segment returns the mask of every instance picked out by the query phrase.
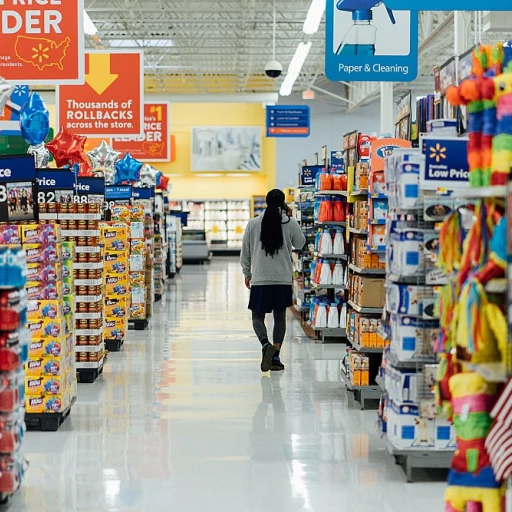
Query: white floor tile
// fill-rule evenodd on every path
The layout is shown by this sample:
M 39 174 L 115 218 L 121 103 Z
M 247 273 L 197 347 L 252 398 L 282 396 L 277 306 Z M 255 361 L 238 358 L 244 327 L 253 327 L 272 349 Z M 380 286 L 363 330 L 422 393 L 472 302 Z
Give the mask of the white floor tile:
M 25 447 L 30 466 L 24 485 L 12 501 L 8 511 L 41 512 L 103 511 L 122 512 L 290 512 L 301 511 L 324 512 L 428 512 L 442 509 L 442 497 L 445 486 L 441 479 L 407 484 L 403 473 L 387 453 L 377 432 L 375 411 L 361 411 L 339 380 L 339 367 L 344 349 L 341 345 L 319 345 L 306 340 L 298 323 L 291 318 L 282 360 L 288 368 L 283 374 L 261 375 L 259 368 L 259 345 L 253 336 L 247 304 L 248 298 L 237 260 L 218 260 L 207 266 L 186 266 L 157 307 L 149 332 L 131 332 L 122 353 L 111 353 L 103 377 L 94 384 L 79 384 L 79 397 L 70 417 L 57 433 L 27 432 Z

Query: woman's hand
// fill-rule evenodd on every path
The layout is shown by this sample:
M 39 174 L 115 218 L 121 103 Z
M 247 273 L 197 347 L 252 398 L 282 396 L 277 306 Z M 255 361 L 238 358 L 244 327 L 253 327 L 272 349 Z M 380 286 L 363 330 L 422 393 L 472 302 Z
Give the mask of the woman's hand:
M 246 277 L 245 280 L 245 284 L 246 288 L 250 290 L 251 288 L 251 279 L 250 277 Z

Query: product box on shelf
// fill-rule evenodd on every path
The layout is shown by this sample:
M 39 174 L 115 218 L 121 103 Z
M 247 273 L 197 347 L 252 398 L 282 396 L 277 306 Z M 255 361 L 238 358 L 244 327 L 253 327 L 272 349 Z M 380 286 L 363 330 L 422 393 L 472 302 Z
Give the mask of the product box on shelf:
M 354 300 L 357 305 L 362 307 L 377 308 L 383 307 L 385 302 L 385 281 L 382 279 L 358 276 L 356 276 L 356 281 L 355 285 L 357 290 Z

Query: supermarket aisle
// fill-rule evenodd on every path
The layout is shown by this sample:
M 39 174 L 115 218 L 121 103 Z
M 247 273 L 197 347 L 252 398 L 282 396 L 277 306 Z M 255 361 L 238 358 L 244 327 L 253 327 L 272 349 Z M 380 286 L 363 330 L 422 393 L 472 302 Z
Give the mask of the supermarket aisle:
M 288 368 L 283 375 L 262 376 L 259 370 L 259 349 L 251 330 L 246 304 L 247 298 L 237 260 L 216 260 L 210 265 L 185 267 L 176 284 L 170 284 L 164 303 L 157 306 L 150 333 L 131 333 L 123 354 L 111 354 L 102 379 L 93 385 L 79 385 L 79 399 L 65 425 L 56 433 L 27 433 L 26 452 L 31 465 L 24 486 L 14 499 L 9 511 L 39 512 L 106 511 L 197 512 L 287 512 L 304 511 L 323 512 L 426 511 L 441 510 L 444 483 L 405 483 L 403 472 L 386 453 L 375 426 L 375 411 L 360 412 L 338 380 L 341 346 L 325 346 L 309 343 L 296 322 L 291 325 L 283 359 Z

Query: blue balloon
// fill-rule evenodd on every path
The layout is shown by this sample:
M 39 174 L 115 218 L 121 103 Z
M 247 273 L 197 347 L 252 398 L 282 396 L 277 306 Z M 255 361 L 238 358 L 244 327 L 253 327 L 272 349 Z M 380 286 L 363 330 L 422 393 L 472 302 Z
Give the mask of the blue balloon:
M 143 163 L 135 159 L 128 153 L 121 159 L 117 162 L 115 166 L 116 170 L 115 180 L 114 184 L 117 185 L 124 183 L 130 183 L 139 181 L 140 173 Z
M 162 177 L 163 177 L 163 173 L 159 171 L 157 175 L 156 181 L 156 185 L 159 186 L 160 186 Z
M 35 146 L 42 143 L 48 135 L 50 128 L 50 114 L 44 102 L 41 97 L 37 92 L 33 92 L 22 108 L 20 114 L 20 123 L 21 133 L 26 142 L 31 145 Z

